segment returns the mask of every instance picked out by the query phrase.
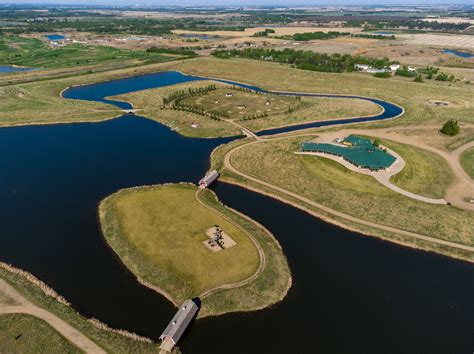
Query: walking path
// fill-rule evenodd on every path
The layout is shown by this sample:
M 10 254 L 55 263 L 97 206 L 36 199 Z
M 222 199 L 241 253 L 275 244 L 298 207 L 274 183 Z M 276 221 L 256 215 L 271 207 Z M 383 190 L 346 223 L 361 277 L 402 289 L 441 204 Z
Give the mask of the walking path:
M 0 279 L 0 293 L 13 300 L 15 304 L 11 305 L 5 305 L 0 302 L 0 315 L 5 314 L 20 313 L 32 315 L 45 321 L 46 322 L 68 340 L 87 353 L 99 354 L 103 354 L 107 353 L 80 332 L 64 321 L 55 315 L 33 304 L 29 301 L 14 288 L 2 279 Z
M 391 232 L 409 237 L 426 241 L 467 251 L 474 252 L 474 247 L 431 237 L 400 229 L 393 227 L 372 222 L 355 217 L 335 210 L 295 193 L 283 188 L 261 180 L 252 176 L 245 174 L 234 167 L 231 162 L 231 158 L 234 153 L 245 147 L 260 143 L 264 140 L 254 140 L 250 142 L 236 147 L 227 152 L 224 158 L 224 167 L 236 174 L 246 179 L 284 194 L 323 211 L 334 216 L 339 217 L 348 221 L 382 230 Z M 268 193 L 271 196 L 288 203 L 318 217 L 322 217 L 317 212 L 300 204 L 293 203 L 274 194 Z M 276 139 L 286 139 L 290 136 L 274 138 Z M 316 134 L 305 134 L 314 136 Z M 368 134 L 367 130 L 363 133 Z M 373 135 L 371 130 L 370 135 Z
M 259 243 L 255 239 L 255 238 L 237 223 L 228 218 L 227 216 L 215 209 L 207 205 L 199 199 L 199 195 L 201 191 L 198 189 L 195 194 L 196 201 L 203 206 L 208 209 L 222 217 L 229 222 L 234 225 L 242 231 L 250 239 L 257 249 L 260 259 L 259 266 L 255 273 L 246 279 L 235 283 L 221 285 L 207 290 L 198 296 L 201 300 L 209 296 L 219 290 L 237 288 L 247 284 L 253 281 L 258 277 L 265 267 L 266 261 L 265 254 Z M 231 210 L 235 213 L 237 211 Z

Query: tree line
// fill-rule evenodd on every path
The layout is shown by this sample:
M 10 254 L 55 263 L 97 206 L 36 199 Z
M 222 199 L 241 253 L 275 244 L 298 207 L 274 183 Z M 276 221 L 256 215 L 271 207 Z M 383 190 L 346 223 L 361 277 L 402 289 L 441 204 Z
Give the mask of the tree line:
M 212 54 L 218 58 L 227 58 L 236 57 L 267 61 L 290 64 L 297 68 L 307 70 L 325 72 L 331 72 L 338 73 L 355 71 L 354 64 L 366 64 L 376 68 L 383 68 L 395 63 L 388 58 L 371 58 L 357 55 L 355 56 L 348 54 L 338 54 L 316 53 L 312 51 L 297 50 L 288 48 L 282 50 L 259 48 L 247 48 L 242 50 L 232 49 L 234 50 L 224 50 L 216 51 Z

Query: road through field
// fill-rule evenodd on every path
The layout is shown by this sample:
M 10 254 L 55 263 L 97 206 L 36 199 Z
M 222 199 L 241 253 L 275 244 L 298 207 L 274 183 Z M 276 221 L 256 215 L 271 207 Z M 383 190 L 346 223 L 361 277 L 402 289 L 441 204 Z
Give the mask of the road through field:
M 55 315 L 31 303 L 22 295 L 4 280 L 0 279 L 0 293 L 4 294 L 7 298 L 11 298 L 15 304 L 11 305 L 4 305 L 0 302 L 0 315 L 4 314 L 21 313 L 31 315 L 43 320 L 46 322 L 63 336 L 72 343 L 87 353 L 100 354 L 105 354 L 105 351 L 103 350 L 93 342 L 80 332 L 65 322 Z
M 400 229 L 368 221 L 358 218 L 349 215 L 330 208 L 300 195 L 283 188 L 261 180 L 252 176 L 245 174 L 234 167 L 231 162 L 231 158 L 234 153 L 245 147 L 260 143 L 265 140 L 254 140 L 248 143 L 238 146 L 228 152 L 227 153 L 224 158 L 224 167 L 236 174 L 248 180 L 252 181 L 301 201 L 307 204 L 315 207 L 334 216 L 363 225 L 390 232 L 426 241 L 467 251 L 474 252 L 474 247 L 435 238 Z M 314 211 L 301 205 L 286 200 L 282 200 L 309 213 L 318 217 L 322 216 Z M 277 139 L 287 139 L 288 136 L 276 138 Z M 364 131 L 366 135 L 369 132 Z

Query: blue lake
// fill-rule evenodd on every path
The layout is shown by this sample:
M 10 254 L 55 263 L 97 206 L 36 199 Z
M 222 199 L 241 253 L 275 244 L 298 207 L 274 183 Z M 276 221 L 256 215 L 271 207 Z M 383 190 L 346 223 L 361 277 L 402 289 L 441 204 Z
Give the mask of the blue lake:
M 46 39 L 47 38 L 52 41 L 64 40 L 65 38 L 65 36 L 64 35 L 56 34 L 49 34 L 51 35 L 46 35 Z
M 443 53 L 450 54 L 460 57 L 465 58 L 470 58 L 474 57 L 474 54 L 472 53 L 465 52 L 448 49 L 443 50 Z
M 197 320 L 180 345 L 185 354 L 204 353 L 398 353 L 471 353 L 473 348 L 474 316 L 474 266 L 438 255 L 409 249 L 339 228 L 275 200 L 225 183 L 217 183 L 214 190 L 224 203 L 248 215 L 267 227 L 281 243 L 292 270 L 294 285 L 284 301 L 267 310 Z M 117 119 L 97 123 L 1 128 L 0 136 L 0 259 L 32 272 L 67 298 L 79 312 L 88 317 L 95 317 L 114 327 L 127 329 L 157 339 L 175 312 L 173 306 L 161 296 L 139 284 L 103 241 L 97 217 L 97 206 L 100 200 L 121 188 L 166 182 L 197 181 L 209 168 L 209 155 L 215 147 L 233 139 L 192 139 L 181 136 L 159 123 L 133 115 L 125 115 Z M 166 72 L 72 88 L 64 92 L 65 97 L 109 102 L 125 109 L 130 107 L 104 98 L 111 95 L 199 79 L 174 72 Z
M 0 73 L 6 73 L 17 72 L 21 72 L 37 70 L 36 68 L 29 68 L 21 67 L 6 65 L 0 65 Z

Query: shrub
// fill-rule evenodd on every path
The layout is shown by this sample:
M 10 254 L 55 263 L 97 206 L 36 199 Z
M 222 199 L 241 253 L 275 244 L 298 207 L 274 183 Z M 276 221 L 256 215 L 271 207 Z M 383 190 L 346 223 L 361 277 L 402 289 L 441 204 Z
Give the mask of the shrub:
M 423 81 L 422 75 L 420 74 L 413 80 L 416 82 L 422 83 Z
M 460 129 L 459 125 L 457 120 L 451 119 L 452 120 L 448 120 L 443 126 L 441 130 L 442 133 L 446 135 L 453 136 L 457 135 L 459 133 Z
M 387 72 L 380 72 L 374 73 L 374 75 L 372 76 L 379 78 L 387 78 L 391 77 L 391 76 L 390 72 L 386 71 Z

